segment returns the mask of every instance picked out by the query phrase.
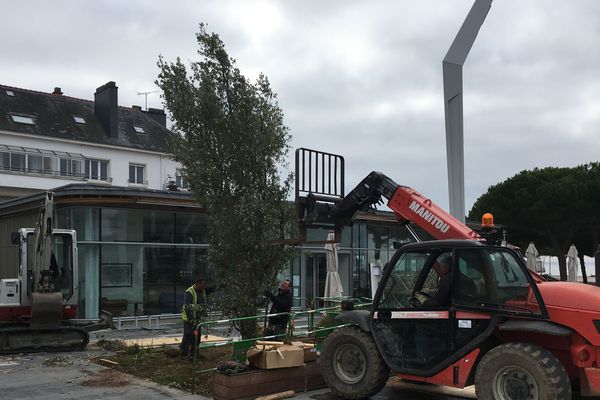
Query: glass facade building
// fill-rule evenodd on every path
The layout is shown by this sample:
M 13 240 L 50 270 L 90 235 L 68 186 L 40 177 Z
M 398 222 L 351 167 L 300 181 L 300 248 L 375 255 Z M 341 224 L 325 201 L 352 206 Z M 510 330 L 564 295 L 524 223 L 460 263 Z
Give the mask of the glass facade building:
M 189 193 L 85 185 L 70 185 L 55 189 L 55 228 L 76 230 L 78 250 L 78 318 L 96 318 L 99 310 L 104 309 L 119 315 L 146 315 L 181 312 L 184 292 L 192 283 L 195 276 L 202 275 L 210 279 L 213 274 L 207 259 L 208 248 L 208 215 L 193 199 Z M 372 294 L 372 271 L 381 271 L 395 252 L 394 242 L 402 243 L 414 240 L 406 228 L 398 224 L 392 212 L 359 213 L 353 225 L 343 229 L 338 256 L 339 264 L 338 269 L 344 290 L 343 296 L 358 298 L 370 298 Z M 282 272 L 281 277 L 291 278 L 296 307 L 312 307 L 321 305 L 327 274 L 325 243 L 299 245 L 294 257 Z M 0 230 L 8 241 L 10 232 L 22 227 L 34 227 L 42 195 L 36 194 L 1 205 Z M 16 249 L 0 241 L 10 259 L 0 271 L 1 278 L 16 277 L 19 263 Z M 326 229 L 307 231 L 307 241 L 325 241 L 328 233 Z M 417 232 L 421 238 L 426 239 L 424 232 Z
M 338 256 L 339 265 L 338 269 L 344 290 L 343 296 L 357 298 L 371 298 L 372 294 L 371 270 L 382 270 L 384 265 L 390 260 L 395 251 L 394 242 L 405 243 L 415 240 L 404 226 L 399 226 L 392 213 L 379 213 L 376 221 L 372 220 L 370 215 L 360 216 L 352 226 L 343 229 Z M 324 246 L 306 245 L 299 248 L 299 254 L 292 262 L 286 274 L 291 277 L 294 290 L 295 305 L 305 307 L 319 306 L 318 297 L 323 297 L 327 273 L 326 255 Z M 308 230 L 307 241 L 325 240 L 328 230 Z M 426 233 L 414 228 L 422 239 L 427 239 Z
M 206 261 L 207 237 L 207 215 L 203 213 L 190 213 L 103 207 L 61 207 L 57 212 L 56 225 L 60 228 L 74 229 L 77 233 L 79 266 L 79 317 L 94 318 L 101 308 L 123 315 L 173 313 L 180 312 L 184 290 L 191 285 L 194 276 L 209 273 Z
M 211 276 L 211 269 L 206 260 L 208 245 L 207 225 L 208 215 L 204 213 L 176 212 L 106 207 L 65 206 L 57 210 L 57 227 L 77 230 L 79 281 L 79 318 L 94 318 L 100 309 L 106 309 L 118 315 L 177 313 L 181 310 L 183 294 L 196 275 Z M 344 289 L 344 297 L 371 298 L 371 269 L 376 268 L 382 269 L 394 253 L 394 242 L 407 242 L 413 240 L 407 230 L 393 223 L 372 222 L 362 220 L 343 230 L 339 253 L 339 271 Z M 281 274 L 292 280 L 296 307 L 309 307 L 321 305 L 318 298 L 323 296 L 327 272 L 324 246 L 300 246 L 298 253 Z M 327 230 L 313 230 L 308 233 L 308 240 L 325 240 Z

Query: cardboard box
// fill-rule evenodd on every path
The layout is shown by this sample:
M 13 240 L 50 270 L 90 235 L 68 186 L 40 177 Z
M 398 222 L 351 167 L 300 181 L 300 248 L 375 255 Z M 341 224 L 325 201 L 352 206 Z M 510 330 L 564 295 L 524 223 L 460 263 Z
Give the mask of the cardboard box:
M 296 346 L 284 344 L 279 346 L 261 346 L 257 348 L 250 349 L 247 354 L 249 365 L 261 369 L 271 369 L 303 366 L 304 362 L 304 350 L 301 348 Z
M 304 361 L 305 363 L 312 362 L 317 360 L 317 351 L 315 347 L 307 347 L 303 348 Z

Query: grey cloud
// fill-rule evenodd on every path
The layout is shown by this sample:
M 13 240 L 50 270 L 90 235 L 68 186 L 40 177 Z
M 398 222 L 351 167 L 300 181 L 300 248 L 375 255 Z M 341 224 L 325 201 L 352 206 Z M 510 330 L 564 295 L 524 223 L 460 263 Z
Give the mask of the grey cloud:
M 199 22 L 204 22 L 222 37 L 231 55 L 237 59 L 242 72 L 253 76 L 261 70 L 269 77 L 293 134 L 293 145 L 322 149 L 346 156 L 349 188 L 372 170 L 380 170 L 400 183 L 412 186 L 444 207 L 448 207 L 441 61 L 472 4 L 472 0 L 427 0 L 416 2 L 391 0 L 361 1 L 259 1 L 177 0 L 167 3 L 136 0 L 83 2 L 74 0 L 44 1 L 14 2 L 3 10 L 3 60 L 0 71 L 4 84 L 46 91 L 60 85 L 67 95 L 91 99 L 95 88 L 109 80 L 117 81 L 121 105 L 144 104 L 138 91 L 155 90 L 158 54 L 172 61 L 179 55 L 184 62 L 197 59 L 195 33 Z M 561 0 L 495 1 L 464 68 L 465 156 L 466 209 L 490 186 L 525 169 L 549 166 L 570 166 L 598 160 L 600 120 L 600 51 L 600 2 L 589 0 L 566 2 Z M 158 93 L 148 96 L 149 107 L 161 107 Z

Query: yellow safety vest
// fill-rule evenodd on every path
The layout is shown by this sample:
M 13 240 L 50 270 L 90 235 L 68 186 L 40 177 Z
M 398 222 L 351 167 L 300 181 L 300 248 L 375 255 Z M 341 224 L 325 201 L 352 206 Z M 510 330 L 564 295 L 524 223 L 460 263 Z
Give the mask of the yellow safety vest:
M 192 306 L 196 306 L 198 304 L 198 300 L 196 291 L 194 285 L 192 285 L 185 291 L 190 293 L 192 297 Z M 186 304 L 183 304 L 182 309 L 181 317 L 184 322 L 188 322 L 189 320 L 187 316 L 186 309 Z M 203 304 L 206 304 L 206 293 L 204 289 L 202 291 Z

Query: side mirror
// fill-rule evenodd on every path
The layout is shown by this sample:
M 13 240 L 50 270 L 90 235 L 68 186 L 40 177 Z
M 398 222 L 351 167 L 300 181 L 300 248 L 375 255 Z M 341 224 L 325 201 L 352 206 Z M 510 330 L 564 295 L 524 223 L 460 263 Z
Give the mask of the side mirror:
M 10 238 L 11 240 L 11 244 L 14 245 L 19 245 L 20 241 L 18 232 L 11 232 Z

